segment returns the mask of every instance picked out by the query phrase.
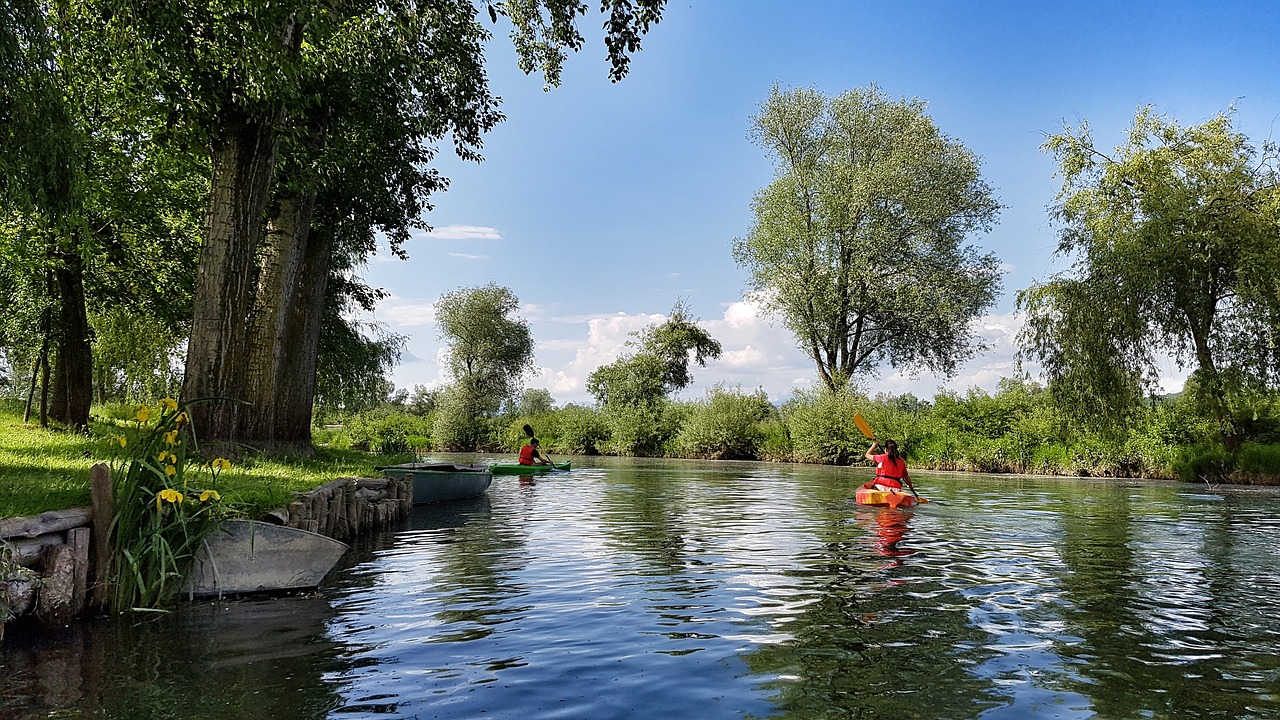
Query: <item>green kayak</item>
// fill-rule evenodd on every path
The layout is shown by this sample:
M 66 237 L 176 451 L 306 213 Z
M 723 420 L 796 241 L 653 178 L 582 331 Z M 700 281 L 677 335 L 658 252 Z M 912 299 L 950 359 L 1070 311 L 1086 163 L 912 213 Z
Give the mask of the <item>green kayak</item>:
M 492 464 L 489 469 L 492 474 L 499 475 L 519 475 L 540 474 L 552 471 L 567 471 L 571 469 L 571 461 L 565 461 L 565 462 L 548 465 Z

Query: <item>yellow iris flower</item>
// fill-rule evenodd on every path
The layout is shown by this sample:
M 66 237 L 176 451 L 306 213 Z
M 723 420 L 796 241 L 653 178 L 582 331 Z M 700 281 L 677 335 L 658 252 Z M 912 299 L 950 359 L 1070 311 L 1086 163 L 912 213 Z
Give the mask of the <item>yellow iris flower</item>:
M 176 467 L 173 465 L 165 465 L 165 474 L 171 477 L 176 474 Z
M 150 409 L 146 406 L 139 406 L 135 418 L 136 422 L 146 422 L 150 416 Z
M 124 436 L 117 436 L 115 439 L 118 443 L 121 448 L 127 447 L 127 438 Z
M 179 504 L 184 501 L 184 497 L 182 493 L 170 488 L 162 489 L 157 495 L 156 500 L 157 509 L 161 509 L 161 502 L 169 502 L 175 504 Z
M 166 443 L 170 445 L 176 444 L 179 431 L 177 430 L 173 430 L 164 434 L 164 438 Z
M 232 463 L 225 458 L 219 457 L 211 462 L 211 466 L 217 470 L 226 470 L 232 468 Z
M 220 500 L 220 494 L 215 490 L 205 490 L 200 494 L 199 498 L 201 502 L 206 502 L 210 500 L 216 501 Z
M 171 412 L 176 410 L 178 406 L 177 402 L 171 398 L 165 398 L 160 401 L 160 406 L 166 411 Z

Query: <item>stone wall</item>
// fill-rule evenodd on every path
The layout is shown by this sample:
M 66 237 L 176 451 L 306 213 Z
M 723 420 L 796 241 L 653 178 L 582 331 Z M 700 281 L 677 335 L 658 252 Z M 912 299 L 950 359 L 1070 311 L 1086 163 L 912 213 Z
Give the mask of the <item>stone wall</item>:
M 39 516 L 0 519 L 0 640 L 5 621 L 30 614 L 47 624 L 65 624 L 104 602 L 105 593 L 95 584 L 112 553 L 104 540 L 111 521 L 111 485 L 107 467 L 99 464 L 91 470 L 94 507 L 45 512 Z M 258 519 L 318 533 L 346 542 L 386 529 L 407 516 L 412 504 L 411 482 L 369 478 L 341 478 L 309 491 L 295 494 L 294 501 Z

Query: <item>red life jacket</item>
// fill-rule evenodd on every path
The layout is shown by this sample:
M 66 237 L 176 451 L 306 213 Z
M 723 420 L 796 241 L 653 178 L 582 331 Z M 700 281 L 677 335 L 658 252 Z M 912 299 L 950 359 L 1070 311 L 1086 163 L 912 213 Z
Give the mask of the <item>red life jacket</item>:
M 872 457 L 878 463 L 875 483 L 888 487 L 901 488 L 906 472 L 905 460 L 900 457 L 895 461 L 890 459 L 887 453 Z
M 521 448 L 519 455 L 519 465 L 533 465 L 535 448 L 532 444 L 527 444 Z

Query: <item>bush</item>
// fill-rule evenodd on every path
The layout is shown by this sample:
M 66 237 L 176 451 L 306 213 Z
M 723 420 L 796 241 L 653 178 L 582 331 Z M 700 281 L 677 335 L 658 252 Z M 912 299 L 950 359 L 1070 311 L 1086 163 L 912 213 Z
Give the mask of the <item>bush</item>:
M 1236 459 L 1236 470 L 1241 479 L 1262 484 L 1273 484 L 1280 483 L 1280 444 L 1244 443 Z
M 404 454 L 429 444 L 431 435 L 431 419 L 399 410 L 381 408 L 353 415 L 345 421 L 342 431 L 348 440 L 348 446 L 354 449 L 377 452 L 383 454 Z
M 1183 447 L 1174 463 L 1174 471 L 1181 480 L 1188 482 L 1226 482 L 1233 466 L 1232 458 L 1226 449 L 1218 445 L 1202 446 Z
M 731 391 L 717 385 L 710 389 L 705 400 L 693 404 L 676 440 L 676 449 L 681 455 L 710 459 L 732 459 L 743 460 L 758 459 L 764 438 L 761 422 L 776 412 L 762 391 L 748 395 L 739 389 Z
M 592 408 L 569 404 L 553 413 L 556 432 L 552 448 L 556 453 L 589 455 L 598 455 L 610 436 L 608 424 L 601 413 Z
M 865 453 L 867 441 L 855 427 L 853 417 L 866 402 L 851 393 L 814 392 L 801 394 L 783 407 L 783 415 L 791 440 L 793 457 L 796 461 L 829 464 L 848 464 Z

